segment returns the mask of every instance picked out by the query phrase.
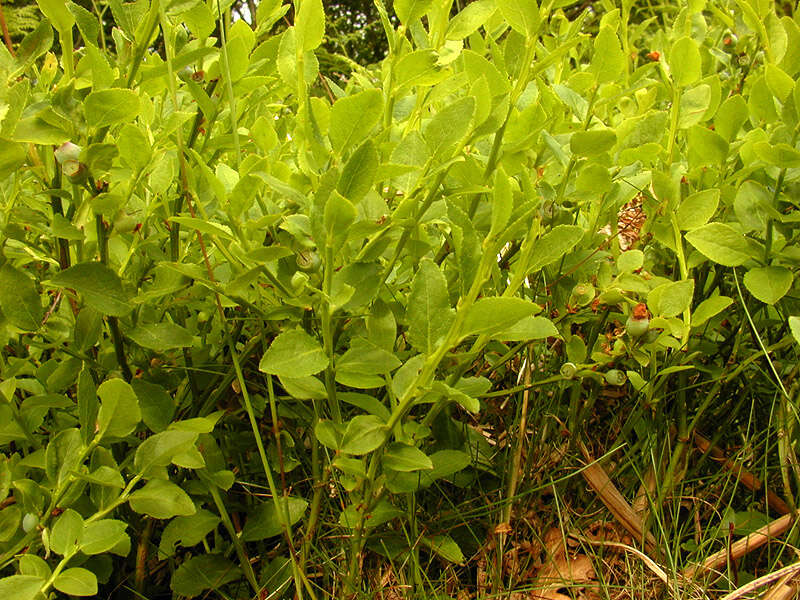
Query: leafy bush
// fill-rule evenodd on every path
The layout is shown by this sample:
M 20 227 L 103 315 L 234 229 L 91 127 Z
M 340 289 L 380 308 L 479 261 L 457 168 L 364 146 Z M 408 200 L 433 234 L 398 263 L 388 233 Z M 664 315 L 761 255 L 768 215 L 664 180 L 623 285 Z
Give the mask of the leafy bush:
M 479 488 L 504 507 L 498 522 L 509 524 L 517 488 L 528 404 L 546 402 L 573 440 L 592 440 L 586 424 L 597 399 L 613 388 L 631 401 L 626 439 L 676 427 L 678 442 L 666 464 L 658 503 L 670 493 L 684 464 L 686 443 L 700 423 L 723 421 L 756 385 L 774 395 L 781 432 L 794 432 L 796 297 L 800 27 L 764 2 L 695 1 L 654 14 L 602 2 L 566 18 L 562 1 L 539 6 L 532 0 L 478 0 L 450 19 L 450 2 L 395 0 L 396 29 L 378 1 L 390 52 L 384 62 L 355 68 L 345 86 L 319 76 L 316 53 L 326 34 L 321 1 L 298 2 L 294 27 L 270 34 L 288 6 L 265 0 L 258 5 L 258 28 L 227 22 L 219 39 L 208 37 L 224 18 L 225 2 L 108 2 L 117 26 L 108 40 L 96 15 L 72 3 L 38 0 L 45 18 L 14 51 L 0 47 L 0 167 L 2 202 L 0 445 L 0 597 L 32 599 L 52 592 L 89 596 L 119 584 L 195 597 L 212 588 L 225 597 L 282 594 L 348 596 L 368 587 L 361 563 L 366 551 L 393 561 L 434 555 L 445 563 L 462 564 L 486 536 L 483 525 L 451 532 L 436 522 L 455 496 Z M 502 395 L 525 407 L 521 427 L 502 456 L 473 423 Z M 798 483 L 793 472 L 781 469 L 785 494 Z M 768 428 L 770 406 L 758 405 L 757 421 Z M 779 456 L 794 456 L 786 437 Z M 54 31 L 64 54 L 53 55 Z

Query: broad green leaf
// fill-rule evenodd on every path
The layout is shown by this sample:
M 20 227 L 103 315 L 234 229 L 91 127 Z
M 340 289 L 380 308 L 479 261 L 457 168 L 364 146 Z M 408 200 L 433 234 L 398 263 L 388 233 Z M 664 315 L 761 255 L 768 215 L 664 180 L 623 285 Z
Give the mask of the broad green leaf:
M 362 389 L 383 386 L 385 381 L 382 377 L 402 365 L 395 355 L 362 338 L 351 339 L 350 347 L 341 357 L 336 360 L 336 381 L 348 386 Z
M 139 98 L 137 94 L 130 89 L 111 88 L 92 92 L 88 95 L 83 103 L 86 120 L 88 125 L 95 128 L 107 127 L 115 124 L 134 120 L 138 116 L 140 107 Z
M 70 1 L 67 4 L 67 8 L 74 18 L 77 26 L 83 38 L 83 41 L 92 46 L 96 46 L 100 29 L 100 25 L 96 16 L 80 5 Z
M 612 27 L 604 24 L 600 29 L 594 41 L 594 50 L 590 65 L 590 71 L 595 74 L 598 83 L 604 83 L 616 80 L 625 71 L 625 57 L 617 35 Z
M 691 37 L 682 37 L 674 42 L 668 57 L 668 62 L 673 80 L 679 87 L 685 87 L 693 83 L 701 77 L 702 71 L 702 61 L 699 49 L 697 43 Z
M 162 386 L 134 378 L 131 385 L 138 399 L 142 416 L 142 420 L 149 429 L 157 433 L 166 429 L 174 416 L 175 410 L 175 402 Z
M 32 575 L 14 575 L 0 579 L 0 597 L 12 600 L 34 600 L 45 582 L 44 578 Z
M 65 32 L 72 28 L 75 22 L 74 17 L 68 9 L 66 2 L 62 0 L 36 0 L 41 11 L 59 32 Z
M 99 262 L 87 262 L 78 264 L 58 273 L 50 280 L 50 284 L 59 287 L 74 290 L 82 295 L 87 304 L 103 314 L 113 316 L 124 316 L 131 311 L 128 294 L 123 290 L 122 282 L 114 271 Z
M 422 353 L 429 354 L 433 353 L 446 336 L 454 319 L 454 312 L 451 308 L 449 298 L 446 279 L 437 265 L 429 259 L 423 259 L 413 280 L 406 311 L 409 324 L 408 336 L 411 344 Z
M 681 230 L 691 230 L 705 225 L 713 216 L 717 209 L 720 197 L 720 189 L 707 189 L 693 194 L 687 197 L 679 206 L 677 212 L 677 218 L 678 224 Z
M 724 138 L 714 131 L 700 125 L 695 125 L 688 130 L 688 158 L 689 164 L 692 168 L 706 166 L 715 166 L 724 162 L 727 157 L 729 149 L 728 143 Z
M 583 227 L 568 225 L 558 225 L 535 242 L 531 253 L 532 259 L 527 271 L 532 272 L 549 265 L 566 256 L 580 241 L 584 234 Z
M 190 598 L 200 595 L 206 590 L 215 590 L 227 584 L 237 580 L 241 577 L 241 569 L 226 558 L 219 554 L 202 554 L 193 557 L 182 563 L 174 573 L 170 583 L 170 588 L 177 594 Z
M 513 192 L 509 177 L 502 169 L 498 169 L 495 176 L 493 193 L 492 212 L 492 217 L 490 229 L 488 237 L 494 239 L 501 235 L 507 224 L 512 212 L 513 206 Z
M 141 418 L 141 413 L 138 398 L 130 385 L 121 379 L 110 379 L 101 384 L 96 392 L 101 401 L 97 419 L 97 434 L 101 437 L 125 437 L 134 431 Z
M 596 129 L 587 131 L 578 131 L 572 134 L 570 141 L 570 148 L 573 153 L 582 156 L 594 156 L 609 151 L 616 143 L 617 137 L 615 131 L 611 129 Z
M 463 322 L 461 333 L 463 337 L 474 335 L 486 335 L 500 339 L 505 339 L 504 334 L 507 329 L 512 327 L 523 319 L 531 316 L 540 311 L 540 307 L 535 303 L 518 298 L 492 297 L 480 299 L 469 308 Z
M 117 136 L 116 140 L 120 157 L 124 161 L 132 168 L 136 170 L 144 168 L 149 162 L 152 156 L 152 152 L 149 141 L 140 128 L 130 124 L 127 124 L 122 127 Z
M 80 514 L 73 510 L 68 508 L 56 520 L 50 532 L 50 549 L 60 555 L 71 555 L 75 553 L 79 547 L 81 543 L 84 527 L 84 523 Z
M 724 296 L 715 296 L 702 301 L 692 312 L 692 326 L 696 327 L 701 325 L 727 308 L 733 302 L 732 298 Z
M 395 471 L 404 472 L 409 472 L 423 470 L 433 470 L 433 464 L 428 456 L 418 448 L 402 444 L 396 443 L 388 446 L 383 456 L 382 462 L 384 467 Z
M 196 513 L 196 507 L 186 492 L 170 481 L 158 479 L 151 479 L 142 487 L 132 493 L 129 497 L 129 503 L 132 510 L 159 519 L 166 519 L 178 515 L 186 516 Z
M 747 104 L 741 94 L 732 95 L 722 103 L 717 112 L 714 119 L 715 131 L 729 142 L 733 140 L 741 128 L 748 118 L 748 111 Z
M 14 268 L 10 263 L 6 262 L 0 269 L 0 308 L 7 319 L 13 326 L 26 331 L 35 331 L 40 327 L 43 316 L 40 297 L 36 290 L 34 282 L 29 276 Z
M 372 140 L 367 140 L 351 155 L 344 167 L 336 188 L 339 193 L 353 203 L 360 201 L 372 187 L 377 172 L 379 161 L 379 157 Z
M 430 8 L 432 4 L 432 0 L 395 0 L 394 5 L 394 9 L 397 16 L 402 23 L 407 26 L 414 21 L 422 17 Z
M 550 319 L 540 316 L 530 316 L 519 321 L 496 336 L 499 339 L 503 341 L 527 341 L 543 339 L 550 337 L 560 337 L 560 333 Z
M 124 541 L 128 537 L 125 531 L 128 525 L 123 521 L 112 519 L 102 519 L 100 520 L 88 523 L 84 527 L 83 534 L 80 545 L 80 551 L 87 555 L 91 555 L 105 553 Z
M 159 544 L 159 561 L 175 554 L 177 546 L 190 547 L 200 543 L 205 537 L 217 527 L 221 520 L 218 516 L 204 509 L 200 509 L 193 515 L 176 517 L 170 521 L 163 530 Z
M 313 50 L 321 44 L 324 37 L 325 29 L 325 15 L 323 6 L 321 0 L 303 0 L 297 13 L 295 21 L 295 26 L 297 39 L 303 51 L 308 51 Z
M 313 376 L 299 377 L 293 377 L 279 376 L 279 381 L 289 395 L 297 399 L 304 400 L 319 400 L 327 398 L 327 392 L 323 383 L 318 378 Z
M 743 182 L 737 191 L 734 201 L 734 211 L 744 232 L 754 231 L 761 235 L 765 234 L 768 218 L 780 217 L 780 213 L 775 214 L 772 205 L 772 193 L 762 184 L 756 181 L 748 180 Z
M 93 572 L 80 567 L 74 567 L 65 570 L 58 575 L 53 582 L 53 586 L 58 590 L 66 594 L 76 596 L 93 596 L 97 594 L 98 590 L 97 578 Z
M 743 281 L 746 287 L 755 298 L 767 304 L 773 305 L 786 295 L 793 283 L 793 276 L 792 271 L 784 267 L 774 266 L 768 266 L 766 267 L 758 267 L 750 269 L 744 276 Z
M 169 221 L 177 223 L 185 227 L 210 235 L 218 236 L 223 239 L 232 241 L 236 240 L 229 229 L 220 225 L 204 219 L 189 217 L 170 217 Z
M 777 99 L 781 102 L 785 102 L 792 92 L 795 84 L 794 80 L 778 66 L 773 63 L 768 62 L 765 67 L 765 78 L 768 88 Z
M 378 124 L 383 112 L 383 97 L 380 91 L 376 89 L 368 89 L 353 95 L 340 99 L 334 103 L 330 113 L 329 137 L 334 151 L 340 154 L 346 149 L 353 148 L 367 137 L 374 127 Z
M 174 323 L 167 322 L 159 323 L 141 324 L 128 333 L 128 337 L 144 348 L 150 349 L 160 353 L 170 349 L 187 347 L 191 346 L 194 339 L 190 331 Z
M 644 263 L 644 254 L 641 250 L 633 249 L 621 253 L 617 260 L 617 268 L 620 273 L 626 273 L 641 269 Z
M 480 410 L 480 402 L 462 391 L 452 387 L 441 381 L 437 381 L 431 387 L 432 391 L 440 394 L 444 397 L 459 404 L 466 410 L 473 413 L 478 413 Z
M 328 198 L 325 204 L 323 220 L 326 237 L 325 244 L 335 251 L 344 243 L 349 229 L 355 220 L 357 215 L 355 207 L 349 200 L 334 190 Z M 326 265 L 326 268 L 332 268 L 334 265 Z
M 391 504 L 388 500 L 384 498 L 378 502 L 370 512 L 364 516 L 364 524 L 367 529 L 372 529 L 404 514 L 401 510 Z M 361 520 L 360 515 L 363 511 L 363 503 L 357 504 L 350 504 L 340 513 L 339 522 L 340 526 L 348 528 L 355 528 Z M 419 477 L 416 473 L 413 477 Z
M 743 235 L 738 232 L 729 225 L 722 223 L 709 223 L 686 234 L 686 240 L 702 254 L 712 261 L 725 266 L 737 266 L 742 264 L 752 257 L 749 245 Z
M 341 447 L 343 431 L 342 426 L 338 425 L 332 421 L 325 419 L 320 419 L 317 423 L 314 429 L 314 434 L 317 440 L 323 445 L 333 450 L 337 450 Z
M 437 535 L 433 536 L 426 536 L 421 539 L 422 544 L 447 561 L 458 564 L 464 563 L 465 558 L 458 544 L 448 535 Z
M 497 0 L 497 5 L 504 18 L 515 31 L 523 36 L 531 38 L 535 37 L 539 27 L 541 19 L 538 6 L 535 0 Z
M 647 297 L 647 303 L 652 313 L 656 316 L 668 318 L 677 316 L 690 306 L 692 300 L 694 289 L 694 279 L 672 282 L 663 284 L 650 291 Z
M 388 433 L 386 426 L 383 420 L 373 415 L 358 415 L 348 422 L 342 439 L 340 451 L 345 454 L 362 455 L 366 454 L 376 449 L 386 440 Z
M 496 10 L 496 4 L 495 0 L 477 0 L 468 4 L 450 20 L 446 33 L 446 39 L 451 40 L 460 40 L 465 38 L 472 34 L 488 20 Z
M 134 468 L 137 473 L 147 473 L 152 467 L 164 467 L 170 464 L 175 457 L 192 449 L 198 436 L 197 432 L 174 430 L 169 430 L 153 435 L 140 444 L 136 451 L 134 462 Z
M 61 485 L 73 470 L 77 469 L 84 448 L 79 430 L 75 428 L 68 428 L 57 433 L 52 436 L 45 451 L 45 468 L 47 477 L 54 487 Z
M 790 169 L 800 167 L 800 152 L 788 144 L 784 143 L 771 144 L 765 141 L 753 144 L 753 149 L 758 156 L 763 160 L 782 169 Z
M 790 316 L 788 319 L 789 326 L 792 334 L 795 340 L 800 344 L 800 317 L 794 316 Z
M 701 122 L 711 102 L 711 87 L 706 84 L 701 84 L 685 91 L 681 96 L 678 123 L 679 128 L 684 129 L 697 124 Z
M 259 504 L 249 515 L 242 531 L 242 538 L 246 541 L 256 541 L 276 536 L 282 534 L 282 527 L 281 523 L 283 515 L 279 515 L 276 509 L 275 503 L 271 498 Z M 286 501 L 289 515 L 289 521 L 288 525 L 290 528 L 302 518 L 308 506 L 308 501 L 302 498 L 294 497 L 280 498 L 279 503 Z M 281 511 L 286 510 L 282 507 Z
M 305 332 L 299 329 L 285 332 L 277 336 L 263 356 L 258 367 L 263 372 L 275 375 L 295 378 L 309 376 L 317 373 L 328 366 L 329 361 L 323 350 L 317 341 Z
M 16 505 L 10 505 L 1 510 L 0 511 L 0 542 L 7 542 L 15 536 L 21 523 L 20 523 L 23 516 L 20 508 Z
M 457 143 L 470 131 L 476 103 L 474 98 L 467 96 L 448 105 L 438 112 L 434 116 L 423 128 L 423 135 L 432 155 L 444 159 L 449 157 Z
M 8 140 L 3 140 L 0 146 L 0 179 L 4 179 L 13 173 L 18 169 L 24 165 L 27 157 L 27 152 L 24 144 L 12 142 Z M 2 109 L 0 105 L 0 115 L 2 115 Z

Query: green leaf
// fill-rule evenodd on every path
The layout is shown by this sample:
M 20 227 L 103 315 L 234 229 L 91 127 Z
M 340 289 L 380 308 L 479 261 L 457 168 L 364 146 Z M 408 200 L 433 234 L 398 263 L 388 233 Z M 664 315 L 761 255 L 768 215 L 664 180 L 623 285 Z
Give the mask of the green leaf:
M 149 141 L 140 128 L 130 124 L 125 124 L 118 133 L 116 141 L 121 159 L 127 163 L 132 169 L 139 170 L 145 167 L 149 162 L 152 156 L 152 152 Z
M 753 144 L 753 149 L 759 158 L 782 169 L 788 169 L 800 167 L 800 152 L 788 144 L 784 143 L 773 144 L 764 141 Z
M 97 578 L 94 573 L 86 569 L 78 567 L 74 567 L 65 570 L 57 576 L 53 582 L 53 586 L 58 590 L 66 594 L 77 596 L 93 596 L 97 594 L 98 590 Z
M 497 5 L 504 18 L 512 28 L 518 33 L 529 38 L 533 38 L 537 33 L 541 20 L 538 6 L 535 0 L 497 0 Z
M 92 555 L 104 553 L 109 551 L 117 545 L 124 542 L 129 536 L 124 532 L 128 525 L 123 521 L 112 519 L 103 519 L 87 523 L 84 527 L 82 539 L 80 545 L 80 551 L 87 555 Z
M 681 96 L 678 123 L 679 128 L 684 129 L 702 122 L 705 114 L 711 102 L 711 86 L 704 84 L 700 84 L 684 92 Z
M 382 460 L 384 467 L 393 471 L 408 472 L 423 470 L 433 470 L 433 464 L 428 456 L 418 448 L 402 444 L 397 443 L 391 444 L 387 447 Z
M 699 49 L 697 44 L 691 37 L 682 37 L 674 42 L 668 57 L 668 62 L 673 80 L 679 87 L 685 87 L 693 83 L 701 77 L 702 71 L 702 61 Z
M 263 356 L 258 367 L 263 372 L 275 375 L 296 378 L 313 375 L 326 368 L 329 363 L 328 358 L 316 340 L 300 329 L 284 332 L 277 336 Z
M 578 244 L 584 235 L 584 230 L 581 226 L 565 225 L 558 225 L 535 242 L 531 253 L 532 259 L 531 263 L 528 268 L 529 273 L 535 271 L 551 264 L 562 258 Z
M 367 140 L 352 154 L 345 165 L 337 185 L 337 189 L 339 193 L 353 203 L 360 201 L 372 187 L 377 172 L 379 161 L 379 157 L 372 140 Z
M 95 128 L 107 127 L 115 124 L 134 120 L 139 115 L 140 105 L 138 96 L 133 90 L 118 88 L 112 88 L 93 92 L 88 95 L 83 103 L 86 120 L 88 125 Z
M 338 450 L 341 446 L 343 432 L 341 431 L 341 427 L 332 421 L 325 419 L 320 419 L 317 423 L 314 430 L 314 434 L 317 440 L 323 445 L 333 450 Z
M 67 8 L 74 18 L 79 31 L 85 43 L 96 47 L 100 29 L 100 25 L 97 18 L 90 12 L 75 2 L 69 1 L 67 4 Z
M 747 121 L 749 115 L 746 101 L 739 93 L 728 98 L 721 104 L 714 119 L 715 131 L 729 142 L 734 139 L 744 123 Z
M 616 80 L 625 71 L 625 57 L 617 35 L 613 28 L 607 25 L 602 25 L 594 41 L 594 50 L 589 69 L 596 77 L 598 83 L 604 83 Z
M 135 342 L 144 348 L 150 349 L 160 353 L 170 349 L 188 347 L 192 345 L 194 339 L 190 331 L 174 323 L 166 322 L 161 323 L 140 324 L 133 330 L 128 332 L 128 336 Z
M 180 565 L 173 575 L 169 587 L 177 594 L 190 598 L 197 596 L 207 590 L 215 590 L 226 584 L 238 580 L 241 576 L 241 569 L 220 554 L 203 554 L 191 558 Z
M 429 259 L 423 259 L 413 280 L 407 306 L 407 317 L 409 324 L 408 334 L 410 343 L 421 352 L 428 354 L 432 354 L 443 340 L 447 334 L 454 319 L 454 312 L 451 308 L 445 276 L 434 262 Z
M 550 337 L 560 337 L 560 333 L 549 318 L 538 316 L 531 316 L 521 320 L 506 329 L 495 337 L 503 341 L 527 341 L 543 339 Z
M 685 236 L 687 241 L 706 257 L 714 262 L 726 266 L 739 266 L 751 258 L 751 250 L 744 236 L 728 225 L 723 223 L 710 223 L 689 232 Z
M 26 331 L 35 331 L 40 327 L 43 316 L 40 297 L 36 290 L 34 282 L 30 277 L 13 267 L 7 261 L 0 269 L 0 308 L 7 319 L 13 326 Z
M 275 501 L 270 500 L 261 503 L 249 514 L 242 532 L 242 538 L 246 541 L 256 541 L 276 536 L 282 533 L 281 517 L 276 510 Z M 302 518 L 308 506 L 308 502 L 304 498 L 288 497 L 286 499 L 289 516 L 289 521 L 288 525 L 290 528 Z M 284 498 L 280 497 L 279 502 L 284 502 Z M 285 510 L 282 506 L 281 513 Z
M 433 0 L 395 0 L 394 5 L 394 9 L 401 23 L 407 26 L 412 22 L 423 16 L 430 8 Z
M 129 303 L 129 296 L 124 292 L 121 281 L 115 272 L 100 262 L 87 262 L 78 264 L 58 273 L 50 280 L 49 284 L 63 288 L 72 289 L 81 294 L 88 305 L 106 315 L 115 316 L 123 316 L 129 313 L 132 307 Z
M 363 389 L 383 386 L 385 382 L 383 376 L 402 365 L 395 355 L 362 338 L 354 338 L 350 343 L 350 347 L 341 357 L 336 360 L 336 381 L 348 386 Z
M 794 316 L 790 316 L 788 319 L 789 326 L 792 334 L 795 340 L 800 344 L 800 317 Z
M 152 467 L 164 467 L 170 464 L 175 457 L 192 449 L 198 436 L 197 432 L 174 430 L 169 430 L 153 435 L 140 444 L 136 451 L 134 462 L 134 468 L 137 473 L 146 474 Z
M 679 281 L 662 284 L 650 291 L 647 297 L 647 303 L 652 313 L 656 316 L 668 318 L 677 316 L 690 306 L 692 300 L 694 289 L 694 279 Z
M 693 194 L 687 197 L 679 206 L 677 212 L 677 221 L 681 230 L 691 230 L 705 225 L 713 216 L 717 209 L 720 197 L 720 189 L 707 189 Z
M 783 104 L 792 92 L 795 84 L 793 79 L 779 67 L 773 63 L 768 62 L 765 67 L 765 78 L 768 88 L 777 99 Z
M 34 600 L 37 596 L 45 581 L 42 577 L 29 575 L 14 575 L 0 579 L 0 597 L 12 600 Z
M 695 327 L 702 325 L 711 318 L 715 316 L 731 305 L 733 301 L 730 297 L 722 296 L 714 296 L 703 301 L 692 311 L 692 326 Z
M 609 151 L 616 144 L 617 138 L 615 131 L 611 129 L 596 129 L 587 131 L 578 131 L 572 134 L 570 141 L 570 148 L 573 153 L 580 156 L 594 156 Z
M 688 130 L 688 160 L 691 167 L 693 168 L 705 166 L 715 166 L 723 163 L 727 157 L 729 149 L 728 142 L 716 132 L 699 125 L 695 125 Z
M 463 322 L 461 333 L 463 337 L 474 335 L 485 335 L 500 339 L 505 339 L 504 333 L 507 329 L 512 327 L 524 318 L 532 316 L 540 310 L 539 306 L 535 303 L 518 298 L 504 297 L 488 297 L 480 299 L 469 308 Z
M 466 560 L 458 544 L 448 535 L 436 535 L 434 536 L 426 536 L 421 539 L 422 544 L 447 561 L 458 564 L 461 564 Z
M 476 103 L 474 98 L 466 96 L 446 106 L 438 112 L 434 116 L 423 128 L 423 136 L 433 156 L 446 159 L 450 156 L 458 142 L 470 131 Z
M 170 481 L 158 479 L 151 479 L 141 488 L 132 493 L 129 497 L 129 502 L 131 509 L 138 513 L 145 514 L 158 519 L 166 519 L 178 515 L 187 516 L 196 513 L 196 508 L 188 494 L 175 484 Z
M 435 381 L 431 387 L 432 391 L 439 393 L 444 397 L 459 404 L 466 410 L 473 413 L 478 413 L 480 410 L 480 402 L 459 389 L 454 388 L 441 381 Z
M 445 36 L 447 40 L 460 40 L 465 38 L 472 34 L 488 20 L 494 13 L 497 7 L 495 0 L 478 0 L 468 4 L 450 20 Z
M 316 49 L 323 41 L 325 30 L 325 14 L 321 0 L 304 0 L 300 5 L 300 9 L 297 13 L 295 21 L 295 27 L 298 44 L 302 47 L 303 51 L 308 51 Z
M 498 238 L 503 232 L 511 215 L 513 208 L 513 193 L 510 179 L 506 173 L 500 167 L 495 174 L 493 190 L 492 215 L 490 229 L 488 237 L 492 239 Z
M 73 470 L 77 469 L 84 448 L 79 430 L 75 428 L 67 428 L 52 436 L 45 451 L 45 463 L 46 475 L 54 487 L 61 485 Z
M 190 547 L 199 544 L 208 534 L 214 530 L 221 521 L 219 517 L 204 509 L 200 509 L 193 515 L 176 517 L 170 521 L 163 530 L 159 544 L 159 561 L 175 554 L 177 546 Z
M 326 236 L 325 244 L 335 251 L 344 243 L 349 229 L 356 217 L 356 210 L 353 204 L 339 193 L 335 191 L 330 194 L 325 204 L 323 220 Z M 326 265 L 326 269 L 333 266 Z
M 75 19 L 68 9 L 66 3 L 62 0 L 36 0 L 41 11 L 59 32 L 65 32 L 72 28 L 75 22 Z
M 171 396 L 166 392 L 162 386 L 134 378 L 131 385 L 138 399 L 142 416 L 142 420 L 149 429 L 156 433 L 165 430 L 174 416 L 175 410 L 175 404 Z
M 84 528 L 84 523 L 80 514 L 73 510 L 68 508 L 58 517 L 53 526 L 50 533 L 50 549 L 60 555 L 71 555 L 75 553 L 79 547 L 81 542 Z
M 745 286 L 755 298 L 767 304 L 773 305 L 786 295 L 793 283 L 793 275 L 791 271 L 785 267 L 773 266 L 758 267 L 748 270 L 743 279 Z
M 383 110 L 383 97 L 380 91 L 376 89 L 368 89 L 336 101 L 331 109 L 330 118 L 329 137 L 334 151 L 340 154 L 346 149 L 353 148 L 367 137 L 380 120 Z
M 97 419 L 97 434 L 101 437 L 125 437 L 134 431 L 141 418 L 141 413 L 138 398 L 130 385 L 121 379 L 110 379 L 101 384 L 96 391 L 101 401 Z
M 386 426 L 383 420 L 376 416 L 372 415 L 358 415 L 348 422 L 342 439 L 340 451 L 345 454 L 362 455 L 366 454 L 376 449 L 386 440 L 388 433 Z

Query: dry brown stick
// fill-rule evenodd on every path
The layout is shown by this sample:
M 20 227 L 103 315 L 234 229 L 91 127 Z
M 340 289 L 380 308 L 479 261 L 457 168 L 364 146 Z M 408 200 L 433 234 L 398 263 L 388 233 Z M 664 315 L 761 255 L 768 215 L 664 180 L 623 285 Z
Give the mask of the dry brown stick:
M 580 447 L 588 466 L 580 472 L 589 485 L 598 495 L 603 503 L 620 523 L 636 539 L 641 541 L 644 536 L 644 542 L 649 549 L 655 548 L 656 540 L 649 531 L 645 537 L 643 523 L 640 517 L 633 509 L 608 476 L 602 466 L 592 458 L 585 446 L 581 442 Z
M 733 543 L 730 549 L 726 548 L 706 558 L 703 562 L 691 566 L 684 569 L 684 577 L 692 578 L 699 574 L 711 571 L 725 564 L 729 560 L 736 560 L 758 548 L 781 535 L 794 524 L 796 516 L 789 514 L 772 521 L 763 527 Z
M 762 481 L 755 475 L 737 463 L 726 457 L 726 453 L 720 448 L 711 444 L 709 440 L 695 431 L 694 441 L 697 447 L 704 453 L 708 453 L 714 458 L 722 461 L 722 467 L 731 472 L 741 484 L 753 491 L 760 491 L 763 486 Z M 768 507 L 783 515 L 789 514 L 791 510 L 785 501 L 773 491 L 767 489 L 767 501 Z
M 791 572 L 785 575 L 778 581 L 762 596 L 761 600 L 789 600 L 795 597 L 797 590 L 796 585 L 790 585 L 789 582 L 795 575 L 795 573 Z
M 720 600 L 737 600 L 747 594 L 774 581 L 795 575 L 796 573 L 800 572 L 800 561 L 778 570 L 758 578 L 742 586 L 720 598 Z

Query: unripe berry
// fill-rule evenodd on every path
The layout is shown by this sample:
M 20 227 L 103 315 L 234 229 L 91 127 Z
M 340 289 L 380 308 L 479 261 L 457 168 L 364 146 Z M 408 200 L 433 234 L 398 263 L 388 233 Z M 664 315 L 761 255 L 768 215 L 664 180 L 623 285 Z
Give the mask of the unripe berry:
M 577 373 L 577 367 L 574 363 L 570 362 L 565 362 L 560 369 L 560 375 L 566 379 L 573 379 Z
M 619 386 L 624 385 L 627 380 L 626 374 L 620 370 L 616 369 L 611 369 L 605 373 L 604 377 L 607 384 L 615 386 Z
M 626 331 L 629 336 L 633 338 L 638 338 L 645 334 L 648 330 L 650 321 L 646 305 L 643 302 L 635 306 L 626 323 Z
M 572 291 L 569 302 L 571 306 L 582 307 L 588 305 L 595 299 L 595 287 L 590 283 L 580 283 L 575 286 Z
M 321 264 L 321 260 L 318 254 L 311 250 L 304 250 L 296 255 L 296 263 L 299 270 L 306 272 L 315 272 L 319 270 Z
M 22 523 L 22 527 L 25 533 L 29 533 L 35 529 L 39 522 L 39 519 L 37 515 L 33 513 L 26 513 L 23 518 Z

